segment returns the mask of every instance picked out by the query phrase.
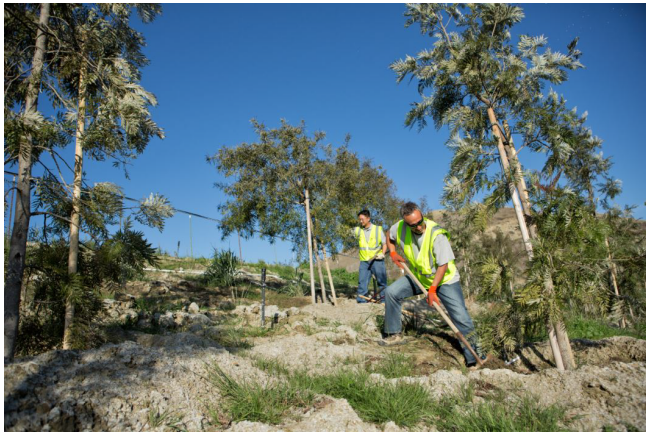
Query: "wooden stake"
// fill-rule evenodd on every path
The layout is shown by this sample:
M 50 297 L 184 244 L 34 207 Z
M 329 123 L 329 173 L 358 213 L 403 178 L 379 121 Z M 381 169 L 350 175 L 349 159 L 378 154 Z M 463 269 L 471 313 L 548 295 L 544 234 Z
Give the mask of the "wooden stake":
M 321 294 L 322 302 L 325 303 L 326 299 L 325 289 L 324 278 L 322 271 L 321 262 L 320 257 L 318 253 L 318 247 L 317 242 L 315 236 L 313 240 L 313 241 L 316 260 L 318 271 L 320 283 L 321 290 Z
M 336 294 L 330 269 L 326 252 L 324 247 L 325 246 L 321 244 L 321 248 L 323 253 L 325 265 L 328 276 L 332 298 L 332 299 L 334 306 L 337 306 Z
M 305 189 L 305 204 L 307 227 L 307 241 L 309 256 L 310 278 L 311 292 L 312 304 L 316 304 L 315 291 L 315 285 L 313 263 L 312 243 L 311 220 L 309 200 L 309 193 L 308 189 Z

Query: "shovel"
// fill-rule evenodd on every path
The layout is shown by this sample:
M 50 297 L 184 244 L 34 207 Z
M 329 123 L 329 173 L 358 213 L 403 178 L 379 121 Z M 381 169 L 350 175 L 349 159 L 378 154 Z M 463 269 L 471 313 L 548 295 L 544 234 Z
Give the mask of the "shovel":
M 455 334 L 460 341 L 467 347 L 475 358 L 479 366 L 483 366 L 483 361 L 477 354 L 463 335 L 454 324 L 437 302 L 433 300 L 433 306 L 438 312 Z M 427 294 L 427 290 L 417 278 L 413 274 L 405 263 L 402 263 L 403 269 L 412 279 L 419 287 L 424 294 Z

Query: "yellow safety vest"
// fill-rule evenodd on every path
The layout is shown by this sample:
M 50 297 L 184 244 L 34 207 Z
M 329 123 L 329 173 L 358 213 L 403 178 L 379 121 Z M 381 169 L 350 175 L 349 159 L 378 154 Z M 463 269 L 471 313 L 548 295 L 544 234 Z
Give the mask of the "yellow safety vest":
M 371 224 L 369 240 L 366 241 L 365 232 L 362 228 L 358 227 L 355 228 L 355 234 L 358 239 L 359 247 L 359 253 L 360 261 L 368 261 L 374 257 L 377 253 L 381 251 L 381 236 L 380 234 L 383 230 L 381 226 Z
M 415 258 L 412 245 L 413 242 L 411 229 L 402 220 L 398 222 L 397 235 L 397 242 L 402 248 L 407 260 L 410 262 L 413 273 L 425 287 L 430 287 L 433 282 L 437 268 L 437 264 L 433 247 L 435 238 L 440 234 L 444 234 L 449 240 L 449 233 L 433 221 L 425 218 L 426 228 L 423 238 L 423 243 L 419 251 L 417 259 Z M 439 285 L 447 283 L 455 276 L 457 269 L 455 265 L 455 260 L 451 260 L 448 264 L 448 268 Z

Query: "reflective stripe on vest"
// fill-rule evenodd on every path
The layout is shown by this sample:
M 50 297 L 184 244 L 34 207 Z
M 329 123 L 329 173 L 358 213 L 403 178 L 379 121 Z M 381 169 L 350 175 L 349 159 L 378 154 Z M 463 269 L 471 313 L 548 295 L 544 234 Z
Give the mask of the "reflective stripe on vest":
M 360 261 L 368 261 L 374 257 L 381 249 L 381 239 L 380 234 L 383 230 L 381 226 L 371 224 L 369 241 L 366 239 L 365 232 L 362 228 L 358 227 L 355 228 L 355 233 L 358 239 L 359 247 L 359 253 Z
M 434 241 L 439 234 L 444 234 L 449 240 L 449 233 L 433 221 L 425 218 L 426 228 L 422 243 L 416 259 L 412 246 L 414 242 L 412 233 L 409 227 L 402 220 L 398 222 L 397 235 L 397 243 L 401 246 L 407 260 L 410 262 L 413 273 L 425 287 L 429 287 L 433 282 L 437 268 L 437 264 L 433 247 Z M 451 260 L 440 284 L 442 285 L 448 282 L 455 276 L 456 272 L 455 260 Z

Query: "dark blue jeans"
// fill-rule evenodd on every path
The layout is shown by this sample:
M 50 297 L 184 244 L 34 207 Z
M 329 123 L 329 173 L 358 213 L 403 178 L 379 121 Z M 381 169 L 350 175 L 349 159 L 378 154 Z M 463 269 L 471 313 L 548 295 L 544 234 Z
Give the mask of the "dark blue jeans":
M 379 297 L 384 297 L 384 289 L 386 288 L 387 278 L 384 260 L 375 260 L 371 262 L 365 261 L 360 261 L 359 272 L 359 282 L 357 292 L 358 295 L 368 296 L 368 286 L 372 274 L 374 274 L 377 281 Z M 364 298 L 357 297 L 357 303 L 365 303 L 367 302 Z
M 466 308 L 460 282 L 442 285 L 437 290 L 437 295 L 447 311 L 453 323 L 464 336 L 477 353 L 481 356 L 481 352 L 477 348 L 476 334 L 472 320 Z M 388 334 L 400 333 L 402 330 L 401 322 L 402 318 L 401 308 L 402 302 L 405 298 L 417 295 L 422 293 L 418 286 L 407 276 L 403 276 L 397 280 L 386 289 L 385 302 L 385 315 L 384 332 Z M 470 364 L 477 362 L 475 358 L 459 339 L 467 363 Z

